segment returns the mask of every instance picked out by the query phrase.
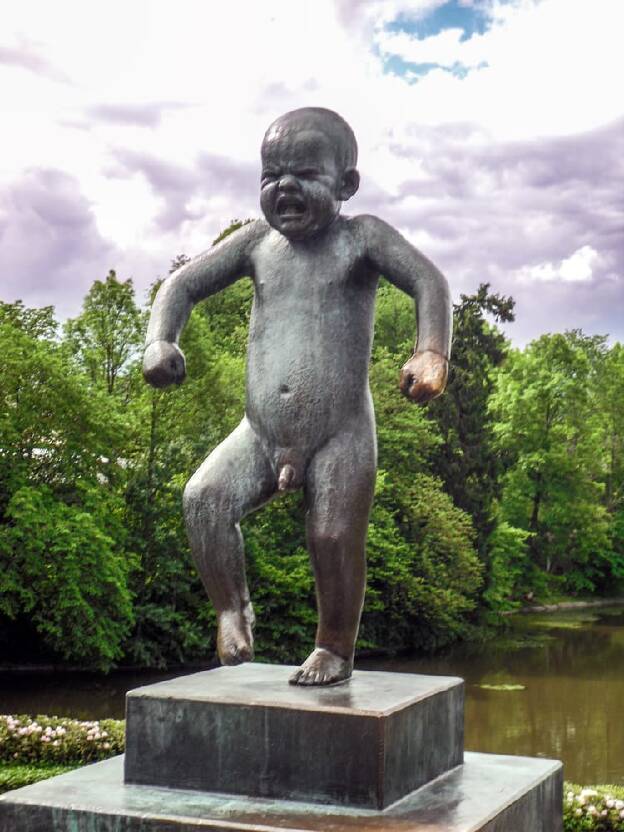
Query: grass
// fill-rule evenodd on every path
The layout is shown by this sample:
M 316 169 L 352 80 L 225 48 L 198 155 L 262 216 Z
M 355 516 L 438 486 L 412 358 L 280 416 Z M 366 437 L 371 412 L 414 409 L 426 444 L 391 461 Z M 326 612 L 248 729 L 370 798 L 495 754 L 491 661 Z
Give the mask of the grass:
M 8 763 L 0 763 L 0 794 L 29 785 L 37 782 L 67 772 L 78 766 L 46 764 L 30 764 Z

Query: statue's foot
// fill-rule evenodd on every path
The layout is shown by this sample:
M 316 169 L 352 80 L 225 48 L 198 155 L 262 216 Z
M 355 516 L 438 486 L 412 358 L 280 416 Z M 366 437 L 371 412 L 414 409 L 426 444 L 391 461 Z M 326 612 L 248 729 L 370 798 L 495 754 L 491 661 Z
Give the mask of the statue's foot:
M 217 650 L 222 665 L 236 665 L 253 660 L 254 655 L 253 646 L 253 629 L 255 622 L 255 618 L 251 604 L 241 610 L 228 610 L 219 614 L 218 621 Z
M 313 651 L 300 668 L 293 673 L 289 680 L 289 684 L 308 686 L 324 686 L 336 684 L 346 681 L 351 677 L 353 669 L 353 662 L 338 655 L 320 646 Z

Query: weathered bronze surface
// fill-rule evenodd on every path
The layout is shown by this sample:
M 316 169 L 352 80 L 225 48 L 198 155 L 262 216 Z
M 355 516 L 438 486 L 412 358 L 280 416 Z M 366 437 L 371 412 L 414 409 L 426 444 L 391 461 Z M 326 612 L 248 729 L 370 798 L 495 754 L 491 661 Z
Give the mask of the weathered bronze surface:
M 306 506 L 307 540 L 316 582 L 319 617 L 315 650 L 290 679 L 298 685 L 327 685 L 350 678 L 365 589 L 365 542 L 376 468 L 375 422 L 368 381 L 376 288 L 380 273 L 416 300 L 418 340 L 414 352 L 401 370 L 400 388 L 411 400 L 423 403 L 441 394 L 446 384 L 451 335 L 451 305 L 447 282 L 440 272 L 396 230 L 375 216 L 341 217 L 339 208 L 358 190 L 357 147 L 351 127 L 337 114 L 321 108 L 305 108 L 284 114 L 269 127 L 262 144 L 261 206 L 265 219 L 250 223 L 164 280 L 153 304 L 144 359 L 144 378 L 157 388 L 184 380 L 185 359 L 177 344 L 193 305 L 242 277 L 251 276 L 255 286 L 248 347 L 245 415 L 236 430 L 208 456 L 186 486 L 184 497 L 185 518 L 193 557 L 218 617 L 218 652 L 223 665 L 252 660 L 254 616 L 245 574 L 241 519 L 282 492 L 303 488 Z

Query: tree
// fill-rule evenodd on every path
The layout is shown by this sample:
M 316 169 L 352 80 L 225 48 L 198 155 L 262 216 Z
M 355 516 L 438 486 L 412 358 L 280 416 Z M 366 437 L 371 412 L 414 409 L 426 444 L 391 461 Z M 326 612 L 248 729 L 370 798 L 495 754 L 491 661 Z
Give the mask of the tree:
M 54 309 L 51 305 L 39 308 L 26 308 L 20 299 L 12 303 L 0 302 L 0 324 L 10 324 L 34 338 L 40 339 L 51 340 L 55 337 L 58 325 L 54 317 Z
M 81 365 L 89 374 L 93 382 L 112 394 L 116 391 L 116 385 L 121 372 L 138 353 L 143 340 L 143 326 L 142 316 L 135 303 L 132 280 L 119 281 L 114 270 L 110 270 L 104 282 L 96 280 L 89 291 L 83 304 L 83 311 L 76 319 L 70 320 L 65 324 L 65 339 Z
M 502 333 L 485 318 L 490 315 L 497 324 L 514 321 L 514 299 L 490 292 L 488 284 L 481 284 L 474 295 L 461 295 L 459 303 L 454 305 L 454 334 L 448 386 L 444 395 L 429 405 L 427 412 L 439 429 L 442 441 L 438 443 L 433 453 L 433 469 L 442 480 L 446 492 L 452 497 L 454 504 L 470 514 L 476 531 L 476 547 L 485 568 L 482 592 L 486 594 L 492 582 L 492 565 L 490 556 L 489 539 L 496 526 L 496 505 L 501 492 L 502 469 L 499 449 L 494 443 L 494 418 L 489 409 L 489 401 L 495 386 L 495 370 L 505 358 L 509 346 Z
M 28 620 L 51 653 L 64 659 L 108 670 L 122 655 L 121 645 L 132 623 L 133 616 L 128 577 L 134 562 L 122 548 L 123 534 L 118 525 L 120 516 L 119 507 L 112 499 L 103 504 L 101 493 L 86 489 L 82 505 L 68 504 L 57 498 L 48 486 L 22 487 L 12 495 L 5 514 L 6 523 L 0 527 L 0 614 L 24 627 L 24 618 Z
M 127 581 L 134 559 L 126 548 L 120 499 L 110 485 L 116 478 L 118 452 L 126 432 L 115 410 L 105 408 L 104 393 L 92 389 L 84 377 L 75 373 L 61 345 L 28 334 L 19 321 L 0 325 L 0 599 L 0 616 L 6 645 L 27 627 L 52 654 L 106 668 L 121 655 L 120 643 L 133 619 Z M 37 316 L 24 314 L 23 320 L 36 320 Z
M 545 335 L 530 344 L 523 352 L 513 351 L 499 376 L 496 393 L 493 397 L 492 410 L 498 421 L 495 426 L 499 452 L 507 457 L 508 466 L 502 502 L 503 517 L 512 525 L 527 532 L 530 558 L 523 578 L 529 588 L 539 587 L 541 573 L 566 591 L 593 591 L 610 573 L 609 521 L 603 499 L 604 454 L 602 416 L 597 406 L 596 396 L 605 347 L 603 338 L 585 336 L 577 330 L 560 335 Z

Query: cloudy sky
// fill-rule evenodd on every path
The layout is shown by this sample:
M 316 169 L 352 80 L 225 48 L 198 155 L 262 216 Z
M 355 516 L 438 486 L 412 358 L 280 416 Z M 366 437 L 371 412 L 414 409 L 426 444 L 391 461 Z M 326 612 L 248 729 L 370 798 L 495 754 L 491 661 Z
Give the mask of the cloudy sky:
M 624 340 L 624 97 L 623 3 L 619 0 L 283 0 L 108 0 L 104 2 L 25 0 L 4 6 L 0 42 L 1 153 L 0 158 L 0 297 L 32 305 L 55 304 L 60 317 L 76 314 L 89 284 L 114 267 L 122 278 L 132 277 L 143 301 L 148 284 L 166 273 L 173 256 L 199 254 L 231 219 L 258 216 L 259 146 L 264 130 L 279 113 L 301 106 L 314 105 L 336 109 L 353 125 L 360 147 L 361 190 L 344 209 L 348 213 L 374 213 L 395 225 L 446 272 L 455 298 L 484 282 L 517 299 L 517 321 L 506 331 L 520 345 L 544 332 L 578 328 Z

